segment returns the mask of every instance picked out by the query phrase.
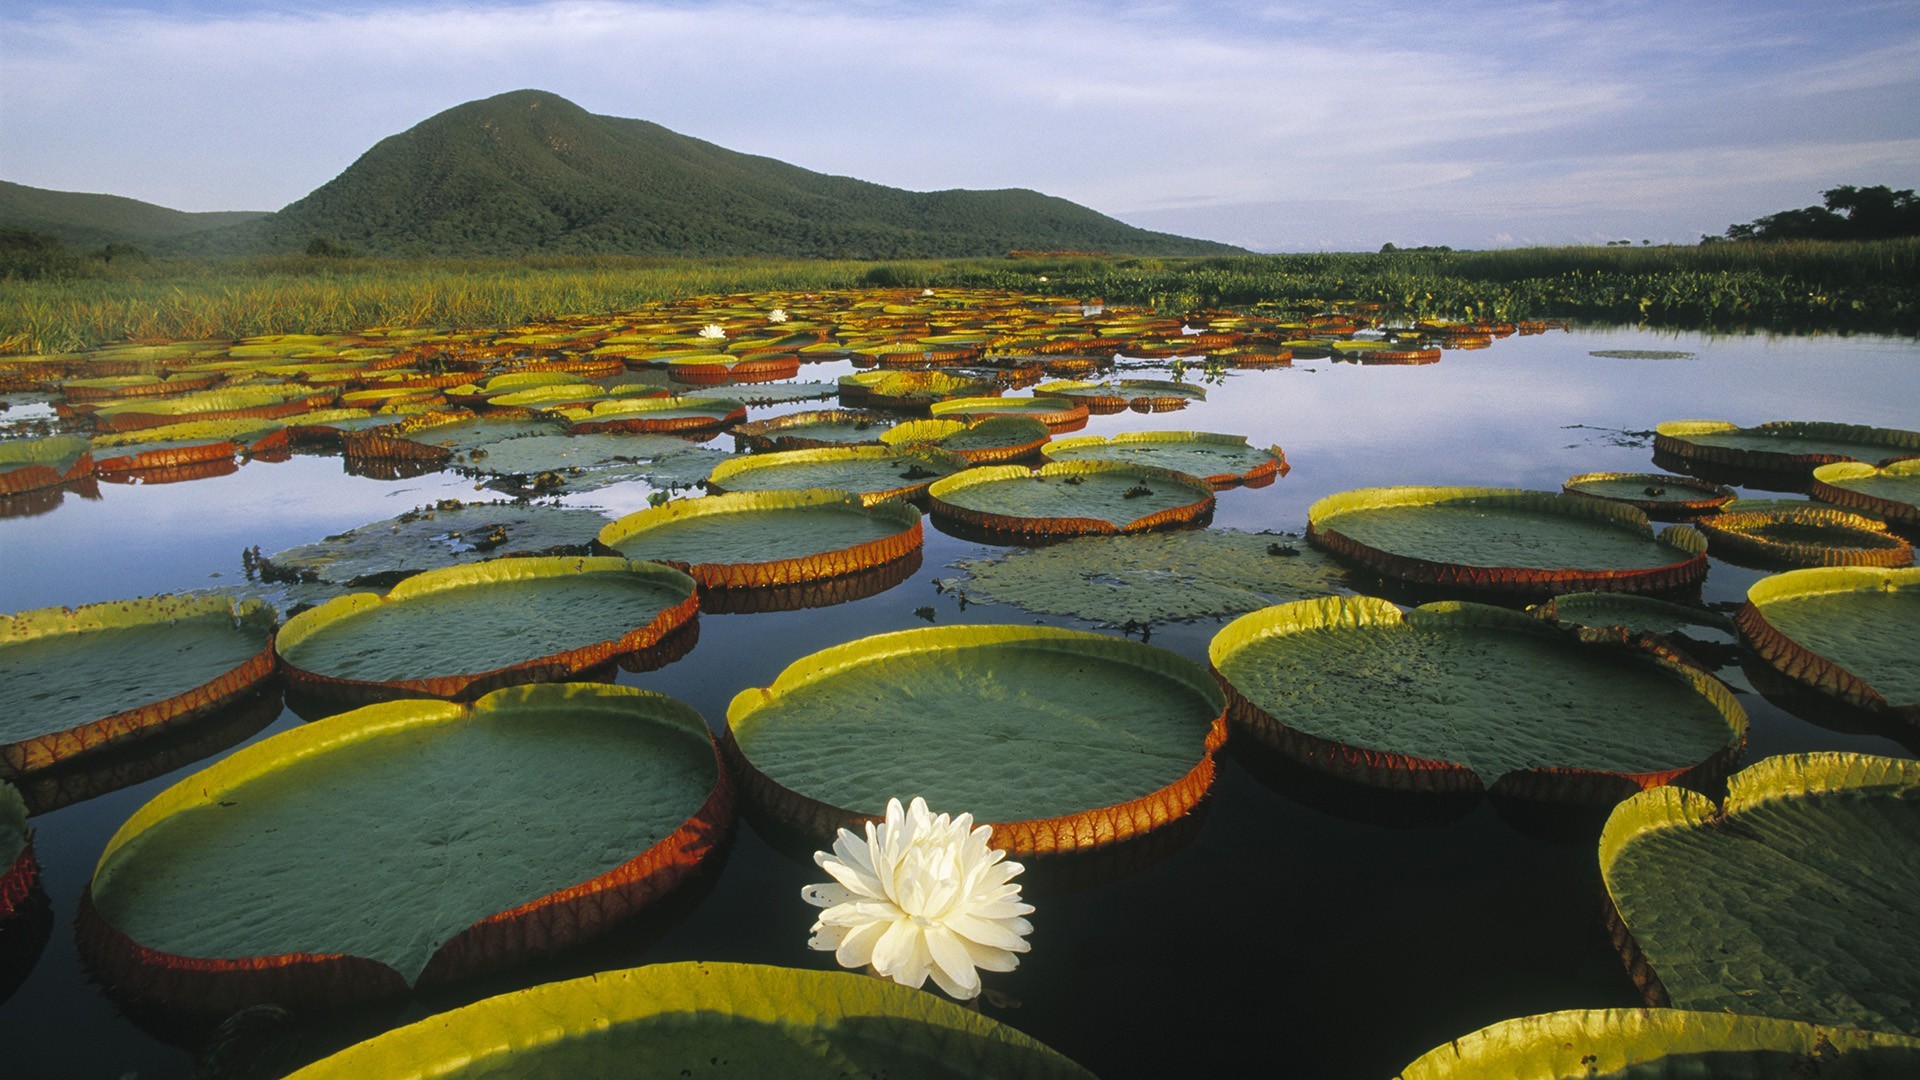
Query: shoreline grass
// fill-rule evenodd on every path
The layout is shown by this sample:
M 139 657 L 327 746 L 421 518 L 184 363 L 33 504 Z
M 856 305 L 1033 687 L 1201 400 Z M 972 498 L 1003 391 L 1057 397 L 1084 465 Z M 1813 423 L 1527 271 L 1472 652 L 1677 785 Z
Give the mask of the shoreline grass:
M 620 312 L 646 304 L 701 294 L 880 287 L 978 286 L 1038 291 L 1183 312 L 1211 307 L 1344 301 L 1383 302 L 1411 316 L 1484 319 L 1563 318 L 1687 329 L 1914 333 L 1920 330 L 1920 239 L 1866 242 L 1721 243 L 1690 247 L 1545 248 L 1471 252 L 1411 251 L 1185 258 L 1078 256 L 873 262 L 812 260 L 536 256 L 517 259 L 416 259 L 279 256 L 116 263 L 89 275 L 56 280 L 0 281 L 0 353 L 63 352 L 126 340 L 229 338 L 284 332 L 347 332 L 375 326 L 502 328 L 558 315 Z

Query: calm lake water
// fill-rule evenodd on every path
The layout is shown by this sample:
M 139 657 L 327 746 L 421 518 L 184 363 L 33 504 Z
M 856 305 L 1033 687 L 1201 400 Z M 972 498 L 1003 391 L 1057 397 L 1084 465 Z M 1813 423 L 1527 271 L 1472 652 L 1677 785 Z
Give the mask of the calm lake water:
M 1602 929 L 1595 843 L 1600 819 L 1556 820 L 1485 800 L 1449 820 L 1407 819 L 1389 805 L 1338 801 L 1263 762 L 1228 753 L 1198 834 L 1181 850 L 1115 881 L 1034 894 L 1032 950 L 1015 973 L 987 977 L 1011 1001 L 985 1009 L 1107 1077 L 1264 1074 L 1382 1078 L 1435 1045 L 1501 1019 L 1559 1009 L 1640 1004 Z M 1651 471 L 1651 428 L 1666 419 L 1823 420 L 1920 429 L 1920 344 L 1900 338 L 1727 336 L 1584 328 L 1505 340 L 1422 367 L 1364 367 L 1322 360 L 1233 375 L 1183 412 L 1095 417 L 1084 434 L 1192 428 L 1283 446 L 1293 471 L 1269 487 L 1222 492 L 1214 526 L 1300 531 L 1313 500 L 1352 487 L 1396 484 L 1463 484 L 1556 490 L 1567 477 L 1589 471 Z M 301 455 L 284 462 L 249 462 L 228 476 L 166 485 L 101 484 L 98 500 L 71 496 L 42 515 L 0 520 L 0 612 L 236 584 L 245 547 L 273 553 L 444 498 L 495 498 L 451 473 L 388 482 L 347 475 L 338 458 Z M 36 842 L 55 924 L 43 954 L 0 1013 L 0 1055 L 7 1076 L 146 1077 L 186 1075 L 193 1054 L 124 1015 L 86 977 L 69 928 L 78 898 L 108 837 L 135 808 L 198 765 L 151 780 L 36 817 Z M 674 920 L 525 970 L 391 1008 L 362 1023 L 388 1026 L 517 986 L 641 963 L 701 959 L 829 968 L 833 959 L 804 946 L 814 912 L 798 896 L 821 872 L 776 850 L 745 825 L 709 893 Z M 931 585 L 953 561 L 994 550 L 929 529 L 921 571 L 889 592 L 836 607 L 782 613 L 702 615 L 696 648 L 662 670 L 618 679 L 682 698 L 719 726 L 730 698 L 814 650 L 868 634 L 927 625 L 915 609 L 931 605 L 936 622 L 1073 622 L 990 604 L 959 605 Z M 1735 668 L 1726 670 L 1753 722 L 1745 760 L 1814 748 L 1913 756 L 1893 738 L 1818 727 L 1754 694 Z M 1702 597 L 1711 605 L 1734 605 L 1761 573 L 1714 560 Z M 1217 621 L 1155 627 L 1150 641 L 1202 662 Z M 566 498 L 616 515 L 646 506 L 646 487 L 634 484 Z M 1692 359 L 1616 359 L 1589 355 L 1615 349 L 1689 351 Z M 829 380 L 850 369 L 844 363 L 807 366 L 801 378 Z M 291 1033 L 315 1046 L 346 1037 L 324 1027 Z M 286 711 L 249 742 L 303 723 Z M 753 410 L 755 418 L 832 402 Z

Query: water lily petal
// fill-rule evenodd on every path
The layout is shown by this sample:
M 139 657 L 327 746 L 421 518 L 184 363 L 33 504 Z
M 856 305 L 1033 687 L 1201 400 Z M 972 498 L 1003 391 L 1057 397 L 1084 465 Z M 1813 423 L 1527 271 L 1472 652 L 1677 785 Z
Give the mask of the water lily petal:
M 979 993 L 981 985 L 968 951 L 955 934 L 942 927 L 935 927 L 926 931 L 923 937 L 934 965 L 932 975 L 943 990 L 957 997 L 969 998 Z
M 836 949 L 835 960 L 843 966 L 856 969 L 865 967 L 873 963 L 873 954 L 876 943 L 881 939 L 886 928 L 891 924 L 876 922 L 869 922 L 848 929 Z

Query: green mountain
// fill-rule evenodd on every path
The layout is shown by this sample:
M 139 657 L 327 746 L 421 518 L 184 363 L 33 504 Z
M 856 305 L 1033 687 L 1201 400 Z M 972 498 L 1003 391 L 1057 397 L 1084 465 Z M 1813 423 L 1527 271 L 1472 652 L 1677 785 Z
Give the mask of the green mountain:
M 144 243 L 211 230 L 269 216 L 266 211 L 184 212 L 120 196 L 57 191 L 0 181 L 0 227 L 13 227 L 54 236 L 65 243 L 77 246 L 94 246 L 114 242 Z
M 227 232 L 268 250 L 302 250 L 316 235 L 367 252 L 470 255 L 532 252 L 889 257 L 999 255 L 1013 249 L 1097 251 L 1138 254 L 1221 254 L 1240 250 L 1226 245 L 1138 229 L 1065 200 L 1025 190 L 913 192 L 810 171 L 768 158 L 743 154 L 639 120 L 595 115 L 552 93 L 522 90 L 456 106 L 377 144 L 332 181 L 269 218 Z

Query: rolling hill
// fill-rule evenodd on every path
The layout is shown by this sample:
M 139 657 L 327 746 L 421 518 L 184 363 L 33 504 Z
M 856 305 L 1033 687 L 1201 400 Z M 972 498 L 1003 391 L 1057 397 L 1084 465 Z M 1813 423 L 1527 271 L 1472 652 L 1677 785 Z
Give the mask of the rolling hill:
M 87 242 L 115 239 L 157 240 L 153 250 L 183 254 L 302 251 L 317 237 L 366 254 L 508 256 L 537 253 L 888 258 L 1002 255 L 1013 249 L 1091 251 L 1147 255 L 1202 255 L 1240 252 L 1227 245 L 1138 229 L 1069 201 L 1023 189 L 916 192 L 811 171 L 769 158 L 744 154 L 639 120 L 596 115 L 553 93 L 521 90 L 455 106 L 376 144 L 333 180 L 276 213 L 234 223 L 149 206 L 150 211 L 227 227 L 108 235 L 130 217 L 118 204 L 147 207 L 132 200 L 77 204 L 58 235 L 77 235 L 81 221 L 93 227 Z M 105 200 L 7 185 L 50 205 L 59 200 Z M 56 231 L 17 217 L 0 197 L 0 224 Z
M 144 243 L 217 229 L 269 216 L 267 211 L 184 212 L 121 196 L 57 191 L 0 181 L 0 224 L 55 236 L 65 243 L 77 246 L 91 246 L 114 242 Z

